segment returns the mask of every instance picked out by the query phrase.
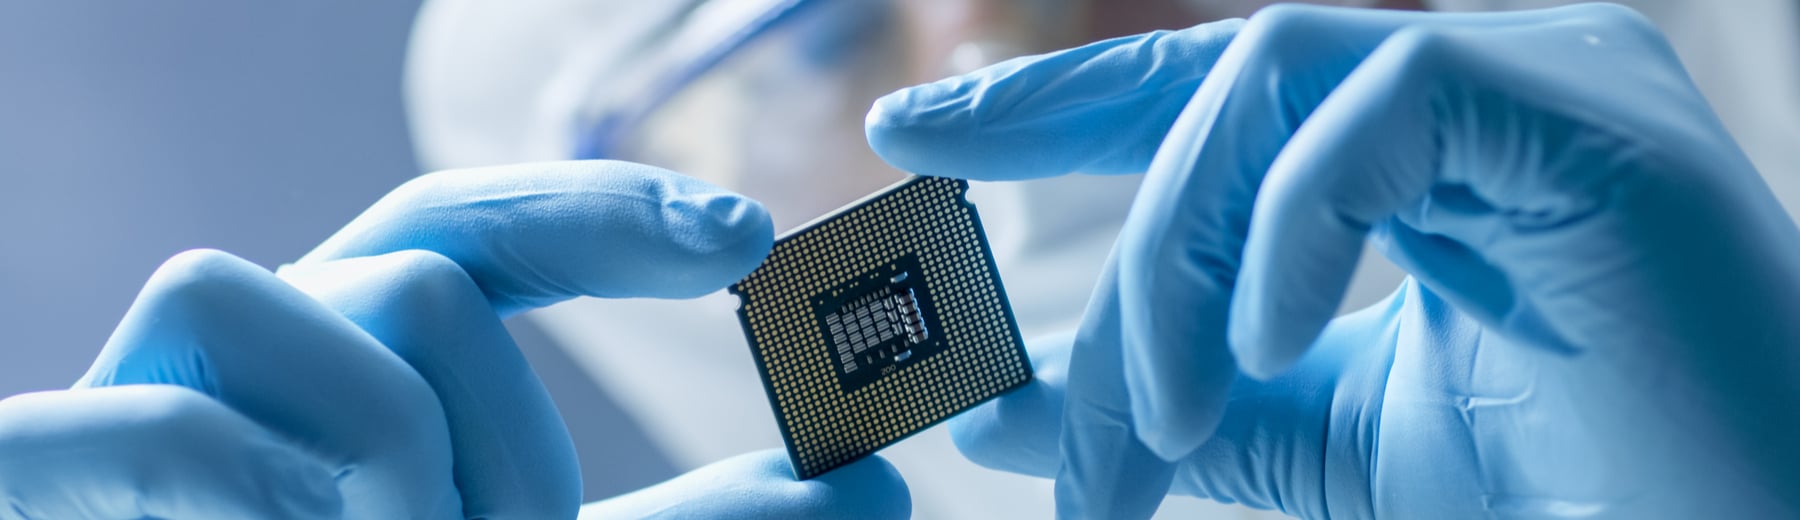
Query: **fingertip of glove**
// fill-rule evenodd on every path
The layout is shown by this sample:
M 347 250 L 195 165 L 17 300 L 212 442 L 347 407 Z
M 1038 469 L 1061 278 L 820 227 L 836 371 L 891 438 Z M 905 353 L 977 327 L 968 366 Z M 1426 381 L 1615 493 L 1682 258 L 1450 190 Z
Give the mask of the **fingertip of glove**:
M 1219 420 L 1224 411 L 1220 402 L 1220 407 L 1202 408 L 1181 408 L 1172 411 L 1165 407 L 1145 412 L 1132 412 L 1132 422 L 1138 435 L 1138 440 L 1165 462 L 1180 461 L 1202 445 L 1219 425 Z
M 1216 370 L 1191 374 L 1170 387 L 1164 388 L 1133 384 L 1131 402 L 1133 429 L 1139 441 L 1158 457 L 1165 461 L 1176 461 L 1187 456 L 1212 436 L 1223 416 L 1236 370 L 1227 364 Z
M 959 143 L 966 142 L 963 133 L 970 123 L 957 116 L 966 113 L 968 103 L 962 95 L 964 80 L 958 77 L 899 90 L 877 99 L 866 116 L 864 121 L 866 137 L 873 151 L 886 162 L 899 169 L 924 175 L 951 176 L 961 169 L 954 153 Z
M 1229 343 L 1241 372 L 1255 379 L 1265 381 L 1275 378 L 1292 366 L 1305 351 L 1312 338 L 1294 327 L 1272 327 L 1260 326 L 1252 320 L 1239 320 L 1234 316 L 1229 331 Z
M 796 480 L 786 453 L 780 450 L 768 450 L 744 455 L 710 467 L 714 471 L 751 477 L 735 484 L 751 486 L 754 501 L 764 510 L 758 517 L 833 518 L 909 518 L 911 511 L 910 492 L 897 469 L 880 456 L 870 456 L 808 480 Z
M 1146 425 L 1144 419 L 1137 419 L 1138 425 L 1136 431 L 1139 439 L 1151 452 L 1164 461 L 1173 462 L 1186 457 L 1201 445 L 1211 434 L 1216 421 L 1208 422 L 1201 425 L 1193 425 L 1179 421 L 1158 423 Z
M 871 515 L 878 518 L 911 518 L 911 500 L 910 491 L 898 470 L 881 456 L 871 456 L 826 474 L 816 479 L 830 488 L 833 498 L 834 509 L 850 516 L 859 515 Z
M 180 252 L 165 260 L 152 277 L 160 281 L 182 281 L 198 278 L 206 278 L 219 274 L 236 273 L 248 270 L 261 270 L 249 262 L 229 253 L 214 249 L 191 249 Z
M 977 465 L 990 469 L 1044 478 L 1053 478 L 1060 463 L 1058 443 L 1061 425 L 1062 394 L 1034 381 L 1031 385 L 1021 388 L 955 416 L 945 422 L 953 443 L 961 455 Z
M 666 208 L 680 214 L 682 219 L 691 225 L 692 233 L 681 233 L 674 236 L 687 248 L 704 258 L 721 260 L 720 270 L 726 272 L 734 280 L 747 274 L 759 264 L 772 247 L 774 238 L 773 223 L 770 213 L 758 201 L 736 194 L 722 191 L 690 194 L 670 201 Z
M 193 249 L 178 253 L 167 260 L 147 279 L 132 309 L 207 307 L 218 305 L 239 305 L 245 292 L 253 290 L 268 293 L 267 289 L 280 285 L 267 283 L 274 278 L 272 273 L 248 261 L 226 252 L 213 249 Z M 122 329 L 131 323 L 155 323 L 167 318 L 145 316 L 149 321 L 134 322 L 131 318 L 136 313 L 128 312 L 126 320 L 120 324 Z
M 630 259 L 610 269 L 605 283 L 611 290 L 594 292 L 614 296 L 694 297 L 710 293 L 747 275 L 763 261 L 774 243 L 774 225 L 770 213 L 760 202 L 691 177 L 645 165 L 615 162 L 607 165 L 615 174 L 612 180 L 623 184 L 605 188 L 592 207 L 618 225 L 607 230 L 613 241 L 596 240 L 591 255 L 616 261 Z M 649 233 L 635 238 L 618 239 L 638 233 Z

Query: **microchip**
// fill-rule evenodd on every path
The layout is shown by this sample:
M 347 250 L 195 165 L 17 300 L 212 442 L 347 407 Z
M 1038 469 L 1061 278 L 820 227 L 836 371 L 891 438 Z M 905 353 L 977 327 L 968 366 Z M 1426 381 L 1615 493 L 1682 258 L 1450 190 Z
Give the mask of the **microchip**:
M 1029 382 L 1032 376 L 1018 328 L 974 205 L 966 201 L 967 181 L 915 176 L 779 237 L 764 263 L 729 290 L 740 298 L 738 313 L 798 478 L 809 479 L 870 454 L 985 401 Z

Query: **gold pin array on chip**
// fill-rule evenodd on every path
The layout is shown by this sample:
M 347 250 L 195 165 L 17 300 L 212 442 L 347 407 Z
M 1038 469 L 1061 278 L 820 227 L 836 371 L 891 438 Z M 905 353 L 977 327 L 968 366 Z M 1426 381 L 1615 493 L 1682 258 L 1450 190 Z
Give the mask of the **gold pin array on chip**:
M 783 435 L 797 478 L 809 479 L 867 455 L 1029 381 L 1032 376 L 1020 334 L 974 205 L 966 201 L 967 181 L 915 176 L 779 237 L 765 263 L 729 290 L 740 297 L 739 316 Z

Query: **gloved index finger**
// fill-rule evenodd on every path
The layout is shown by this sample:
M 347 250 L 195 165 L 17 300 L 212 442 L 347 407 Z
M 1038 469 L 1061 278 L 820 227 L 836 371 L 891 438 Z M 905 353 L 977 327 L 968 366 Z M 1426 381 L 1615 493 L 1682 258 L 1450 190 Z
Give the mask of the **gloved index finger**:
M 529 164 L 439 172 L 415 178 L 386 196 L 299 261 L 301 265 L 415 249 L 432 251 L 451 259 L 468 273 L 502 316 L 583 295 L 605 297 L 693 297 L 712 292 L 746 275 L 765 257 L 773 241 L 772 221 L 759 203 L 692 178 L 649 166 L 611 160 Z
M 897 168 L 918 174 L 984 180 L 1017 180 L 1073 173 L 1139 173 L 1145 170 L 1170 126 L 1243 22 L 1228 19 L 1175 32 L 1165 31 L 1112 39 L 1049 54 L 1014 59 L 962 75 L 892 93 L 877 100 L 864 122 L 868 140 L 877 154 Z

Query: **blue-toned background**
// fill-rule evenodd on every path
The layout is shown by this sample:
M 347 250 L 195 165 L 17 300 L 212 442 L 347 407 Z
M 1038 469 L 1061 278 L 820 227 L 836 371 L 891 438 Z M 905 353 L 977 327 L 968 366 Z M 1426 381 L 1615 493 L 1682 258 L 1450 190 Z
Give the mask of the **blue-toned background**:
M 223 249 L 270 268 L 297 257 L 394 186 L 417 173 L 401 104 L 402 64 L 418 0 L 162 0 L 148 3 L 99 0 L 23 0 L 0 2 L 0 395 L 66 387 L 81 375 L 135 295 L 136 289 L 166 257 L 196 246 Z M 562 353 L 542 346 L 542 335 L 524 329 L 518 335 L 565 410 L 586 467 L 608 460 L 607 471 L 586 471 L 589 497 L 605 496 L 674 475 L 672 468 L 570 362 L 554 362 Z
M 63 387 L 80 375 L 131 301 L 136 287 L 168 256 L 191 247 L 217 247 L 271 267 L 300 255 L 394 185 L 416 173 L 401 107 L 400 74 L 408 29 L 417 1 L 366 2 L 350 0 L 249 2 L 195 1 L 136 2 L 39 0 L 0 3 L 0 219 L 0 366 L 33 365 L 35 371 L 0 370 L 0 394 Z

